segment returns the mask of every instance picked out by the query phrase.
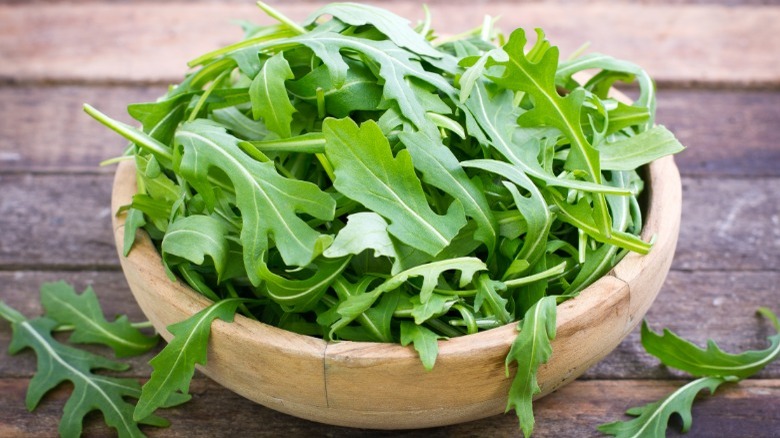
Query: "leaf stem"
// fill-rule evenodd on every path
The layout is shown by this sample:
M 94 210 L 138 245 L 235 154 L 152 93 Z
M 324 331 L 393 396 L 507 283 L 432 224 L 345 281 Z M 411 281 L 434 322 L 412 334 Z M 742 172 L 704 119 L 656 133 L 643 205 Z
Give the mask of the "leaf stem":
M 281 23 L 289 27 L 293 31 L 297 34 L 301 35 L 307 33 L 305 29 L 287 17 L 277 10 L 273 8 L 269 5 L 261 1 L 257 2 L 258 7 L 262 10 L 269 16 L 275 19 Z
M 170 166 L 172 162 L 172 154 L 165 144 L 162 143 L 136 128 L 110 118 L 95 108 L 88 104 L 83 104 L 84 111 L 96 120 L 121 136 L 153 154 L 164 166 Z
M 506 281 L 504 283 L 508 289 L 509 288 L 516 287 L 532 283 L 543 279 L 552 277 L 562 273 L 565 271 L 566 263 L 565 261 L 553 267 L 539 273 L 524 277 Z
M 75 330 L 75 326 L 71 324 L 62 324 L 57 326 L 52 329 L 53 332 L 62 332 Z M 139 329 L 150 328 L 154 327 L 151 321 L 144 321 L 140 322 L 132 323 L 130 325 L 134 328 Z

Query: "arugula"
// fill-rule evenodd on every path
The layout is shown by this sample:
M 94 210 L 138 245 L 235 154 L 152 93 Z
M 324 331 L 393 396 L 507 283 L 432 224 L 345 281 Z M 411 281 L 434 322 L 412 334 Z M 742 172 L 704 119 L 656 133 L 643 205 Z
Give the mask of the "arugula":
M 388 232 L 405 243 L 434 256 L 446 247 L 466 222 L 462 205 L 457 202 L 452 203 L 445 217 L 437 215 L 428 204 L 420 182 L 416 177 L 409 153 L 403 149 L 393 158 L 389 143 L 376 123 L 369 121 L 359 127 L 350 119 L 326 119 L 323 125 L 323 131 L 326 141 L 326 155 L 332 164 L 335 176 L 334 186 L 337 190 L 376 212 L 389 220 Z
M 330 237 L 317 232 L 295 213 L 301 211 L 326 221 L 333 218 L 335 204 L 331 198 L 312 183 L 284 177 L 278 174 L 271 162 L 260 163 L 253 160 L 241 151 L 238 145 L 239 140 L 225 132 L 221 126 L 200 120 L 183 124 L 176 133 L 175 141 L 184 148 L 178 170 L 202 196 L 207 205 L 212 206 L 216 203 L 213 184 L 208 178 L 210 167 L 216 167 L 223 170 L 235 189 L 236 205 L 241 212 L 243 224 L 240 237 L 244 250 L 244 261 L 250 280 L 255 284 L 260 284 L 257 269 L 258 260 L 269 247 L 268 238 L 272 233 L 277 249 L 287 264 L 304 267 L 330 244 Z
M 133 417 L 134 406 L 127 398 L 138 399 L 141 395 L 141 385 L 134 379 L 109 376 L 98 374 L 95 370 L 126 371 L 130 366 L 62 343 L 52 337 L 52 331 L 73 330 L 69 340 L 75 342 L 99 343 L 113 348 L 117 354 L 125 356 L 140 354 L 155 346 L 158 338 L 144 336 L 122 316 L 112 323 L 106 321 L 93 291 L 89 289 L 79 296 L 71 286 L 63 282 L 44 284 L 41 289 L 41 301 L 46 312 L 45 316 L 29 319 L 0 300 L 0 316 L 10 322 L 13 333 L 8 351 L 13 355 L 27 348 L 34 350 L 37 357 L 37 370 L 30 382 L 26 397 L 26 406 L 31 411 L 35 409 L 47 393 L 65 381 L 72 383 L 73 391 L 66 401 L 58 432 L 63 436 L 80 436 L 85 415 L 100 410 L 107 425 L 117 430 L 120 437 L 144 437 L 139 425 L 167 427 L 169 422 L 150 411 L 138 418 Z M 176 406 L 189 400 L 189 396 L 178 394 L 169 394 L 156 407 L 164 408 Z
M 113 349 L 117 357 L 124 357 L 140 355 L 155 347 L 160 339 L 156 336 L 150 337 L 143 334 L 129 322 L 124 314 L 111 323 L 106 320 L 94 291 L 89 287 L 80 295 L 76 293 L 73 287 L 62 281 L 52 283 L 46 283 L 41 286 L 40 295 L 41 302 L 45 310 L 47 317 L 60 324 L 74 327 L 68 341 L 75 343 L 96 343 L 106 345 Z
M 758 372 L 768 364 L 780 357 L 780 324 L 776 315 L 767 308 L 761 308 L 757 311 L 771 321 L 777 333 L 769 337 L 770 345 L 766 350 L 748 351 L 738 354 L 729 354 L 720 349 L 714 341 L 708 340 L 706 350 L 702 349 L 678 336 L 665 328 L 661 337 L 652 331 L 645 321 L 642 326 L 642 344 L 648 353 L 659 358 L 663 364 L 686 372 L 694 376 L 717 376 L 722 377 L 731 376 L 744 379 Z
M 186 320 L 169 326 L 168 330 L 175 336 L 171 341 L 150 363 L 154 369 L 149 380 L 144 384 L 139 400 L 132 413 L 132 418 L 137 420 L 147 417 L 158 408 L 164 406 L 169 398 L 179 391 L 186 396 L 196 363 L 205 364 L 207 357 L 207 346 L 212 322 L 216 319 L 231 322 L 241 299 L 229 298 L 218 302 L 198 312 Z
M 427 369 L 435 364 L 439 340 L 517 322 L 522 329 L 507 361 L 518 365 L 507 405 L 516 409 L 524 432 L 533 430 L 532 400 L 537 367 L 549 358 L 549 342 L 554 335 L 555 302 L 574 295 L 613 267 L 629 250 L 647 254 L 652 246 L 638 237 L 642 227 L 639 166 L 683 148 L 669 131 L 654 124 L 655 98 L 652 80 L 639 66 L 603 55 L 587 55 L 564 62 L 542 32 L 529 48 L 522 28 L 503 38 L 488 19 L 482 31 L 436 40 L 428 19 L 414 30 L 405 19 L 377 7 L 348 3 L 327 4 L 299 25 L 261 1 L 260 8 L 279 23 L 267 27 L 244 23 L 245 39 L 195 58 L 189 65 L 195 69 L 157 101 L 129 106 L 141 129 L 122 124 L 85 104 L 85 111 L 132 143 L 125 153 L 136 158 L 139 190 L 128 210 L 124 249 L 129 252 L 137 229 L 146 230 L 161 252 L 166 269 L 218 305 L 228 300 L 255 300 L 251 306 L 231 301 L 224 317 L 238 309 L 249 317 L 296 332 L 336 340 L 397 342 L 415 349 Z M 187 338 L 208 336 L 206 322 L 178 327 L 174 340 L 155 363 L 155 375 L 176 377 L 163 386 L 159 377 L 152 378 L 160 395 L 186 389 L 192 366 L 175 361 Z M 640 99 L 629 105 L 609 97 L 614 82 L 639 82 Z M 142 414 L 158 404 L 162 396 L 145 395 Z M 576 72 L 596 70 L 592 78 L 580 84 Z
M 506 359 L 506 371 L 509 376 L 509 364 L 516 361 L 517 367 L 516 374 L 511 386 L 507 406 L 507 411 L 514 408 L 525 436 L 529 436 L 533 433 L 534 419 L 532 409 L 532 401 L 533 395 L 539 393 L 540 389 L 536 379 L 536 371 L 540 365 L 547 362 L 552 354 L 551 341 L 555 339 L 556 325 L 556 297 L 545 297 L 538 301 L 526 312 L 521 325 L 518 326 L 519 334 L 512 345 Z
M 657 357 L 664 365 L 679 369 L 699 378 L 681 387 L 661 401 L 650 403 L 644 406 L 628 409 L 627 414 L 638 417 L 628 421 L 618 421 L 601 425 L 597 428 L 604 433 L 620 437 L 665 437 L 670 415 L 678 413 L 682 419 L 682 432 L 687 432 L 692 424 L 691 408 L 695 397 L 703 389 L 708 388 L 711 394 L 724 382 L 737 382 L 753 375 L 780 356 L 780 323 L 777 316 L 767 308 L 759 308 L 757 312 L 769 319 L 777 333 L 769 337 L 770 345 L 766 350 L 751 351 L 735 354 L 725 353 L 713 340 L 708 340 L 707 350 L 703 349 L 681 338 L 666 328 L 662 335 L 655 334 L 644 321 L 641 332 L 641 341 L 647 352 Z
M 695 398 L 701 390 L 708 389 L 711 394 L 723 383 L 728 380 L 718 377 L 703 377 L 684 385 L 662 400 L 639 407 L 629 409 L 626 413 L 637 418 L 624 422 L 617 422 L 600 425 L 597 430 L 607 434 L 622 438 L 659 437 L 665 437 L 667 428 L 671 415 L 678 414 L 682 420 L 682 432 L 687 432 L 692 424 L 691 408 Z

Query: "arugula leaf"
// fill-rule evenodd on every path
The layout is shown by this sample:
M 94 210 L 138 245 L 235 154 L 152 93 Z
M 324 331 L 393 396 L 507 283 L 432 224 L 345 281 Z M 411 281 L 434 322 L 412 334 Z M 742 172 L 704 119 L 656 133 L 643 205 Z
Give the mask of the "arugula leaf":
M 481 82 L 477 82 L 466 103 L 469 114 L 477 125 L 470 131 L 471 135 L 479 136 L 483 132 L 487 137 L 483 142 L 494 148 L 513 165 L 527 175 L 544 182 L 547 186 L 562 187 L 600 193 L 628 194 L 627 192 L 618 190 L 610 186 L 577 180 L 559 178 L 546 172 L 539 163 L 537 157 L 539 151 L 538 145 L 539 139 L 533 136 L 527 138 L 521 145 L 513 139 L 518 130 L 516 122 L 518 111 L 513 102 L 513 93 L 508 90 L 496 91 L 492 98 L 486 85 Z M 492 160 L 498 163 L 502 163 L 497 160 Z
M 143 212 L 135 208 L 129 208 L 127 211 L 125 221 L 125 226 L 123 234 L 123 256 L 127 257 L 133 246 L 135 239 L 137 230 L 143 227 L 147 224 Z
M 416 78 L 451 96 L 455 95 L 456 89 L 440 75 L 426 71 L 417 60 L 416 55 L 401 48 L 389 41 L 380 41 L 344 35 L 328 31 L 308 32 L 290 41 L 305 45 L 311 49 L 329 69 L 334 86 L 338 88 L 346 79 L 348 65 L 341 56 L 341 51 L 354 51 L 362 54 L 375 62 L 379 65 L 379 75 L 384 82 L 383 95 L 385 99 L 396 102 L 403 116 L 416 128 L 421 130 L 431 123 L 425 116 L 425 110 L 419 97 L 408 84 L 407 77 Z
M 415 295 L 410 299 L 412 306 L 411 315 L 414 319 L 415 324 L 421 325 L 430 319 L 444 314 L 458 301 L 451 296 L 435 293 L 431 293 L 427 300 L 424 302 L 421 301 L 421 295 Z
M 540 298 L 525 314 L 522 323 L 518 325 L 519 334 L 513 343 L 506 358 L 506 372 L 509 377 L 509 365 L 515 361 L 517 365 L 517 370 L 510 389 L 506 411 L 514 408 L 525 436 L 529 436 L 533 433 L 534 421 L 532 406 L 532 396 L 540 391 L 537 381 L 536 373 L 540 365 L 547 362 L 552 354 L 551 341 L 555 338 L 556 326 L 556 300 L 554 296 Z
M 723 383 L 729 380 L 719 377 L 704 377 L 686 384 L 662 400 L 639 407 L 629 409 L 626 413 L 637 418 L 629 421 L 608 423 L 598 426 L 598 431 L 621 438 L 665 437 L 668 424 L 671 415 L 678 414 L 682 420 L 682 432 L 687 432 L 692 424 L 691 407 L 696 396 L 702 389 L 708 389 L 711 394 Z
M 508 301 L 499 294 L 499 288 L 507 289 L 503 283 L 491 280 L 487 274 L 481 274 L 474 280 L 477 287 L 477 292 L 474 301 L 474 310 L 479 311 L 484 302 L 489 308 L 491 314 L 496 318 L 499 325 L 504 325 L 510 322 L 512 317 L 507 309 Z
M 714 341 L 708 340 L 707 349 L 702 349 L 678 336 L 669 330 L 664 328 L 663 335 L 659 335 L 653 332 L 644 320 L 641 331 L 641 341 L 643 346 L 648 353 L 656 357 L 665 365 L 682 370 L 694 376 L 726 377 L 731 376 L 742 379 L 746 378 L 758 372 L 780 356 L 780 325 L 776 315 L 766 308 L 760 308 L 760 312 L 771 321 L 777 333 L 768 338 L 771 345 L 766 350 L 748 351 L 738 354 L 729 354 L 720 349 Z
M 166 263 L 171 263 L 171 255 L 199 265 L 203 265 L 207 256 L 211 258 L 219 280 L 223 278 L 228 260 L 229 244 L 225 236 L 228 232 L 228 227 L 225 222 L 212 216 L 200 215 L 193 215 L 181 218 L 170 224 L 161 244 L 161 252 Z
M 69 338 L 69 342 L 80 343 L 96 343 L 106 345 L 113 349 L 117 357 L 135 356 L 146 352 L 157 345 L 159 338 L 155 336 L 146 336 L 128 322 L 127 316 L 123 315 L 112 322 L 108 322 L 105 318 L 95 293 L 90 286 L 81 294 L 77 294 L 73 287 L 63 281 L 51 283 L 44 283 L 40 288 L 41 301 L 47 316 L 62 325 L 73 326 L 73 331 Z
M 255 120 L 262 118 L 267 129 L 283 138 L 291 137 L 291 124 L 296 108 L 290 103 L 284 81 L 288 79 L 293 79 L 294 75 L 283 53 L 278 53 L 267 60 L 253 80 L 249 88 L 249 95 L 251 99 L 253 116 Z
M 294 312 L 300 312 L 313 309 L 329 287 L 347 266 L 350 260 L 349 256 L 337 259 L 318 258 L 313 263 L 316 268 L 313 275 L 304 279 L 289 279 L 276 274 L 270 271 L 265 263 L 260 262 L 258 274 L 265 282 L 265 293 L 276 302 Z
M 543 254 L 546 246 L 547 238 L 552 219 L 545 200 L 539 190 L 527 176 L 517 167 L 505 162 L 493 160 L 471 160 L 461 164 L 467 167 L 478 168 L 502 176 L 512 183 L 504 182 L 505 186 L 510 192 L 517 208 L 525 221 L 526 227 L 526 233 L 523 245 L 514 258 L 514 261 L 525 260 L 529 266 L 535 264 Z M 515 185 L 519 186 L 530 193 L 530 198 L 522 196 Z
M 349 296 L 339 305 L 337 311 L 341 318 L 331 326 L 331 333 L 347 325 L 369 309 L 382 294 L 395 290 L 407 282 L 409 278 L 423 276 L 423 282 L 420 288 L 419 297 L 421 303 L 426 303 L 432 295 L 442 273 L 451 270 L 456 270 L 461 272 L 459 283 L 460 289 L 471 283 L 476 272 L 487 270 L 487 266 L 481 260 L 471 257 L 465 257 L 456 259 L 449 259 L 420 265 L 401 272 L 386 280 L 370 292 L 361 293 Z
M 272 235 L 275 243 L 285 262 L 290 265 L 306 266 L 332 241 L 330 236 L 322 235 L 297 216 L 296 211 L 305 212 L 323 220 L 333 220 L 335 205 L 334 200 L 312 183 L 285 178 L 277 173 L 272 162 L 259 163 L 246 156 L 238 147 L 238 140 L 225 132 L 224 128 L 202 120 L 182 124 L 176 135 L 176 143 L 184 147 L 179 170 L 208 202 L 213 205 L 213 189 L 208 177 L 210 167 L 219 167 L 233 183 L 235 189 L 237 205 L 242 214 L 243 227 L 240 236 L 244 251 L 244 261 L 248 275 L 253 284 L 259 284 L 260 279 L 257 273 L 260 257 L 269 247 L 268 238 Z
M 582 130 L 580 123 L 580 114 L 585 95 L 583 90 L 575 89 L 563 98 L 558 93 L 554 81 L 558 60 L 558 47 L 550 47 L 541 30 L 537 30 L 537 42 L 530 52 L 536 52 L 540 59 L 536 62 L 531 61 L 524 52 L 527 41 L 524 29 L 516 29 L 510 36 L 509 40 L 503 48 L 510 60 L 502 62 L 492 58 L 486 63 L 488 68 L 498 65 L 505 67 L 504 76 L 497 77 L 491 76 L 490 79 L 507 89 L 526 92 L 533 98 L 534 105 L 533 109 L 522 114 L 517 122 L 522 126 L 537 125 L 556 127 L 570 141 L 572 146 L 567 163 L 571 168 L 585 171 L 589 180 L 597 184 L 601 184 L 601 173 L 598 151 L 590 144 Z M 598 193 L 593 194 L 595 226 L 607 237 L 611 235 L 609 214 L 604 196 Z
M 195 314 L 186 320 L 172 325 L 167 328 L 174 337 L 166 347 L 149 362 L 153 369 L 150 379 L 144 384 L 137 404 L 131 417 L 137 420 L 148 416 L 158 408 L 164 405 L 171 395 L 180 390 L 185 396 L 189 389 L 189 385 L 195 370 L 195 363 L 205 365 L 207 358 L 207 348 L 212 322 L 218 318 L 231 323 L 237 308 L 245 299 L 229 298 L 215 303 Z
M 415 53 L 434 58 L 441 58 L 442 54 L 433 48 L 424 37 L 410 28 L 408 20 L 381 8 L 369 5 L 354 3 L 332 3 L 312 13 L 304 22 L 304 26 L 310 26 L 315 20 L 323 15 L 331 15 L 341 21 L 353 26 L 371 25 L 381 32 L 398 46 L 408 49 Z
M 436 255 L 446 247 L 466 222 L 462 205 L 456 201 L 451 204 L 446 215 L 441 216 L 432 211 L 426 200 L 419 180 L 415 174 L 409 153 L 402 149 L 394 158 L 387 140 L 376 123 L 372 121 L 364 122 L 360 127 L 350 119 L 326 119 L 322 128 L 326 139 L 326 154 L 333 166 L 336 177 L 334 187 L 352 199 L 364 205 L 389 220 L 388 232 L 403 242 L 432 255 Z
M 681 152 L 684 148 L 669 130 L 660 125 L 658 125 L 634 136 L 611 142 L 602 143 L 598 148 L 600 155 L 601 168 L 605 170 L 633 170 L 659 158 L 664 156 Z
M 709 389 L 711 394 L 724 382 L 737 382 L 758 372 L 780 355 L 780 322 L 775 314 L 767 308 L 759 308 L 758 312 L 768 318 L 778 333 L 769 337 L 771 345 L 768 349 L 757 351 L 749 351 L 738 354 L 729 354 L 720 349 L 712 340 L 708 341 L 708 348 L 704 350 L 665 329 L 662 336 L 652 332 L 644 320 L 641 333 L 642 343 L 647 352 L 659 358 L 663 364 L 685 371 L 699 378 L 687 384 L 660 401 L 629 409 L 626 414 L 638 417 L 628 421 L 618 421 L 601 425 L 597 428 L 604 433 L 621 437 L 664 437 L 670 416 L 675 413 L 679 414 L 683 423 L 682 432 L 687 432 L 692 424 L 691 406 L 696 396 L 703 388 Z
M 464 209 L 466 215 L 474 219 L 479 225 L 474 237 L 484 243 L 490 252 L 494 250 L 497 240 L 498 226 L 485 196 L 468 177 L 455 156 L 451 150 L 443 145 L 441 140 L 436 132 L 429 129 L 424 132 L 402 132 L 397 136 L 406 147 L 413 161 L 414 167 L 422 173 L 423 181 L 447 193 L 460 202 Z
M 126 401 L 125 397 L 138 398 L 140 394 L 140 384 L 133 379 L 112 377 L 93 373 L 95 369 L 122 371 L 127 369 L 128 365 L 62 344 L 51 337 L 51 331 L 59 324 L 55 320 L 44 317 L 29 320 L 0 300 L 0 316 L 11 322 L 13 333 L 8 352 L 13 355 L 26 348 L 34 349 L 38 360 L 38 368 L 29 385 L 26 397 L 26 407 L 31 411 L 35 409 L 46 394 L 66 380 L 73 384 L 73 391 L 65 404 L 58 430 L 61 436 L 77 436 L 81 434 L 84 417 L 92 411 L 100 410 L 107 425 L 116 429 L 120 437 L 144 437 L 139 427 L 139 423 L 163 427 L 168 425 L 167 421 L 153 414 L 153 409 L 137 419 L 133 419 L 133 405 Z M 157 407 L 169 407 L 188 401 L 187 396 L 176 396 L 164 399 Z
M 598 53 L 592 53 L 574 59 L 562 61 L 559 65 L 555 76 L 556 84 L 567 88 L 571 87 L 572 76 L 577 72 L 592 69 L 602 69 L 602 71 L 589 80 L 585 87 L 591 88 L 595 85 L 605 81 L 608 76 L 617 73 L 629 74 L 636 77 L 640 88 L 640 94 L 632 106 L 646 108 L 650 116 L 645 124 L 649 127 L 653 125 L 656 106 L 656 96 L 654 83 L 645 70 L 630 62 L 616 59 L 610 56 Z M 606 96 L 609 87 L 604 87 L 602 98 Z
M 383 256 L 395 258 L 396 254 L 394 246 L 387 229 L 388 225 L 384 218 L 378 214 L 371 212 L 361 212 L 350 214 L 347 218 L 347 225 L 339 231 L 330 247 L 322 255 L 331 258 L 337 258 L 352 254 L 356 255 L 368 249 L 373 250 L 374 258 Z
M 339 88 L 333 84 L 329 69 L 325 64 L 313 70 L 299 80 L 287 82 L 287 89 L 291 95 L 306 102 L 317 103 L 317 90 L 322 88 L 322 97 L 324 101 L 326 113 L 338 118 L 348 117 L 352 112 L 374 110 L 379 106 L 382 98 L 383 89 L 369 69 L 362 64 L 346 59 L 348 68 L 344 82 Z
M 422 363 L 426 370 L 432 370 L 435 364 L 436 358 L 438 354 L 438 342 L 439 336 L 435 333 L 425 327 L 409 321 L 402 321 L 400 327 L 401 336 L 400 341 L 402 346 L 406 346 L 413 342 L 414 349 L 418 352 Z

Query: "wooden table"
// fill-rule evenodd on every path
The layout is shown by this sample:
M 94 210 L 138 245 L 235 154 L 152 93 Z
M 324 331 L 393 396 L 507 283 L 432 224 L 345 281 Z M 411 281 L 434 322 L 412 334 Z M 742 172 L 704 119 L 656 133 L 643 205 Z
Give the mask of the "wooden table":
M 434 23 L 441 32 L 453 33 L 481 23 L 482 14 L 502 15 L 502 28 L 543 26 L 565 56 L 589 39 L 592 49 L 635 61 L 648 69 L 659 83 L 658 121 L 672 129 L 689 149 L 677 158 L 683 177 L 682 231 L 671 274 L 647 318 L 654 328 L 668 327 L 699 344 L 712 337 L 730 351 L 764 347 L 772 327 L 753 313 L 762 304 L 780 312 L 780 42 L 780 6 L 700 4 L 694 0 L 596 3 L 576 6 L 549 2 L 520 6 L 510 2 L 431 1 Z M 92 284 L 110 314 L 128 313 L 132 320 L 143 320 L 120 271 L 111 233 L 109 199 L 113 168 L 98 168 L 97 162 L 119 154 L 125 143 L 83 114 L 80 105 L 87 101 L 111 115 L 129 122 L 124 109 L 127 103 L 154 99 L 183 74 L 186 59 L 241 37 L 229 18 L 264 19 L 254 7 L 237 1 L 221 5 L 203 1 L 187 4 L 77 1 L 67 5 L 54 0 L 29 2 L 5 0 L 0 7 L 0 298 L 29 316 L 39 315 L 38 290 L 40 283 L 64 278 L 80 289 Z M 687 377 L 662 367 L 642 349 L 635 331 L 611 354 L 579 380 L 536 403 L 537 436 L 597 436 L 596 424 L 623 418 L 624 409 L 656 400 L 682 384 Z M 283 415 L 249 402 L 197 374 L 192 386 L 193 401 L 164 413 L 174 424 L 168 429 L 144 429 L 152 436 L 367 435 L 366 431 L 325 426 Z M 773 363 L 755 377 L 736 385 L 725 385 L 715 395 L 696 402 L 691 436 L 780 436 L 780 362 Z M 24 394 L 35 369 L 35 356 L 28 351 L 10 358 L 5 351 L 11 335 L 9 324 L 1 321 L 0 336 L 0 436 L 54 436 L 69 387 L 58 388 L 31 414 L 24 408 Z M 404 432 L 405 436 L 517 436 L 517 422 L 512 414 L 434 430 Z M 307 1 L 291 1 L 275 5 L 296 19 L 317 6 Z M 418 4 L 389 0 L 381 4 L 410 17 L 422 17 Z M 131 377 L 148 378 L 151 354 L 132 360 Z M 98 414 L 88 418 L 87 435 L 109 435 Z

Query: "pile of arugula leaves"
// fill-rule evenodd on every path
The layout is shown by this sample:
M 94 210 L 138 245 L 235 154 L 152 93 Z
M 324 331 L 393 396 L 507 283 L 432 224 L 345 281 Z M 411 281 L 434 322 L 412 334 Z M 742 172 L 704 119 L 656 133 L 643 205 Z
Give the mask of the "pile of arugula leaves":
M 347 3 L 331 4 L 315 12 L 300 26 L 261 2 L 260 7 L 279 22 L 270 26 L 245 25 L 246 39 L 197 58 L 189 64 L 196 69 L 158 101 L 129 105 L 129 112 L 142 126 L 142 130 L 120 123 L 85 104 L 87 113 L 131 142 L 126 154 L 137 166 L 138 190 L 127 210 L 125 255 L 131 250 L 136 229 L 143 227 L 156 243 L 172 280 L 178 277 L 217 304 L 171 331 L 178 335 L 208 329 L 214 318 L 230 319 L 234 312 L 294 332 L 336 340 L 398 342 L 415 346 L 426 369 L 435 366 L 437 341 L 522 320 L 517 338 L 505 362 L 518 365 L 507 409 L 515 408 L 526 435 L 533 429 L 531 399 L 539 390 L 535 377 L 538 366 L 548 360 L 555 331 L 556 304 L 576 294 L 615 265 L 628 250 L 646 254 L 652 246 L 637 236 L 643 225 L 637 197 L 644 186 L 636 168 L 683 148 L 668 130 L 654 124 L 655 97 L 652 79 L 636 65 L 596 53 L 563 61 L 540 29 L 531 48 L 522 28 L 505 37 L 494 30 L 491 19 L 476 30 L 450 38 L 437 38 L 430 26 L 430 17 L 413 29 L 406 20 L 376 7 Z M 134 418 L 141 419 L 162 405 L 173 390 L 186 391 L 193 364 L 180 361 L 188 347 L 177 338 L 152 363 L 156 370 L 144 389 Z M 630 106 L 608 95 L 617 81 L 639 83 L 639 98 Z M 585 70 L 599 71 L 583 83 L 574 76 Z

